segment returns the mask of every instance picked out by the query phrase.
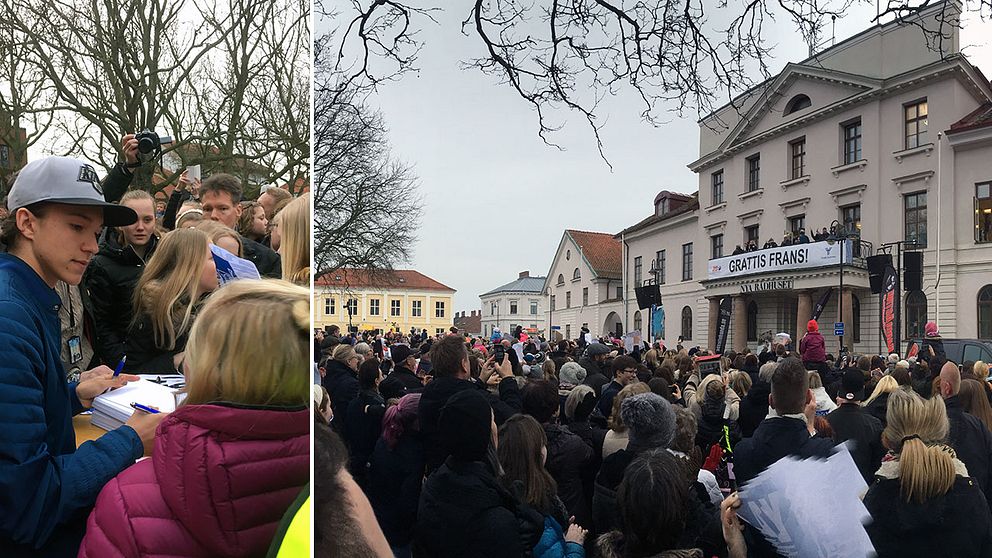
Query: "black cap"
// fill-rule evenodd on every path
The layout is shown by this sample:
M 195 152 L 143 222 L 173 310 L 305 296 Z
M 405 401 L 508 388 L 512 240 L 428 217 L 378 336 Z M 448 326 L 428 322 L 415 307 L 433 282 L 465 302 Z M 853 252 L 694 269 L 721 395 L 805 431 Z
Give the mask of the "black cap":
M 841 385 L 841 389 L 837 396 L 849 401 L 860 401 L 864 399 L 864 386 L 865 380 L 863 372 L 859 369 L 847 369 L 842 376 Z
M 409 345 L 399 344 L 390 348 L 390 353 L 394 362 L 398 365 L 402 364 L 408 357 L 415 354 Z

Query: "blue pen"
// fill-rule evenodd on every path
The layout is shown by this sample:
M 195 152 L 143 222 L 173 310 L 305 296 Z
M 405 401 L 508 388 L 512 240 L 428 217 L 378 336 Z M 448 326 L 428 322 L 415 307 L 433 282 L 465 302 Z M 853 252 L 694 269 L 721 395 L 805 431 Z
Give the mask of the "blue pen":
M 114 377 L 118 377 L 121 372 L 122 371 L 126 361 L 126 355 L 124 355 L 120 361 L 115 369 L 113 376 Z
M 156 409 L 140 404 L 132 402 L 131 404 L 132 408 L 152 414 L 157 414 L 161 412 Z

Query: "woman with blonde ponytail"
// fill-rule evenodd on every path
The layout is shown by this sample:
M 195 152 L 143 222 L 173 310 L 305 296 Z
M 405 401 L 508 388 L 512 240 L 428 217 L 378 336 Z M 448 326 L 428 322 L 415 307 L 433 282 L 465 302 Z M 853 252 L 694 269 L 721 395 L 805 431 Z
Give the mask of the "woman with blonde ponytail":
M 888 451 L 863 501 L 874 520 L 866 528 L 880 558 L 894 557 L 953 556 L 957 558 L 983 557 L 992 555 L 992 518 L 984 494 L 947 442 L 949 423 L 943 398 L 937 396 L 926 401 L 914 392 L 897 389 L 889 394 L 886 427 L 882 434 L 882 441 Z

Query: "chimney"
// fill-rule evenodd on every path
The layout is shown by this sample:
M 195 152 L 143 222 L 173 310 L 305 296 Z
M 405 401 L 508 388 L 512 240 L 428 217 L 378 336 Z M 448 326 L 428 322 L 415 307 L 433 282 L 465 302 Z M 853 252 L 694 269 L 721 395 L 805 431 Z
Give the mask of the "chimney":
M 530 277 L 529 272 L 530 271 L 523 271 L 519 273 L 518 279 L 528 278 Z

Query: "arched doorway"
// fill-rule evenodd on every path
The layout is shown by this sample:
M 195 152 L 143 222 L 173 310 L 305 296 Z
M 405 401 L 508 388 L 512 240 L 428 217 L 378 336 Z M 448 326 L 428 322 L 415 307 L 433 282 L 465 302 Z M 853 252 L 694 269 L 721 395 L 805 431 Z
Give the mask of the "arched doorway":
M 640 310 L 635 311 L 633 319 L 633 331 L 642 331 L 642 318 Z
M 619 316 L 616 312 L 610 312 L 607 317 L 604 323 L 603 330 L 604 334 L 614 335 L 617 337 L 622 337 L 623 333 L 623 327 L 622 322 Z

